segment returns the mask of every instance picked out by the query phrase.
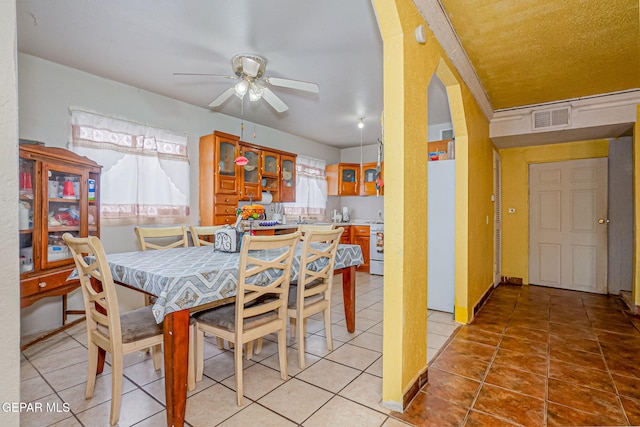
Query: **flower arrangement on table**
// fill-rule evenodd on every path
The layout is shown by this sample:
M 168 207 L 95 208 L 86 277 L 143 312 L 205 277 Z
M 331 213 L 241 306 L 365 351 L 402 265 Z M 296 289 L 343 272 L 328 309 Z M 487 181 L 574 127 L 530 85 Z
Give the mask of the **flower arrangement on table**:
M 241 207 L 237 209 L 237 215 L 241 216 L 242 220 L 265 220 L 266 218 L 265 210 L 264 206 L 256 204 L 255 205 L 251 204 L 252 205 L 246 205 Z

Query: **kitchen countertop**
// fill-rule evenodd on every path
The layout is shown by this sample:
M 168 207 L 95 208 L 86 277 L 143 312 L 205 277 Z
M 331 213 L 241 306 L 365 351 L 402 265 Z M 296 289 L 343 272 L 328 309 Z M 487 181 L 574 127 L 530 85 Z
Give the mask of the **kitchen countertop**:
M 308 222 L 304 224 L 313 225 L 324 225 L 333 224 L 337 226 L 350 226 L 354 225 L 359 226 L 382 225 L 384 224 L 383 222 L 374 220 L 362 220 L 357 219 L 347 222 L 325 222 L 321 221 L 315 222 Z M 264 230 L 275 229 L 273 230 L 286 229 L 297 228 L 301 224 L 294 223 L 281 224 L 269 226 L 261 226 L 256 223 L 253 224 L 251 228 L 254 230 Z M 249 229 L 249 225 L 245 225 L 245 230 Z

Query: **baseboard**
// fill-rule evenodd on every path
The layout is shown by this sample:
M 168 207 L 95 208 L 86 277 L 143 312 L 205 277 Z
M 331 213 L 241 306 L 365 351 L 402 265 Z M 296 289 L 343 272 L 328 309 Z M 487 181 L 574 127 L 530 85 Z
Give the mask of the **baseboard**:
M 633 302 L 632 292 L 630 291 L 620 291 L 619 295 L 631 313 L 631 314 L 636 315 L 640 315 L 640 306 L 635 305 L 634 300 Z
M 403 396 L 403 401 L 402 403 L 403 411 L 407 409 L 409 405 L 428 381 L 428 367 L 425 367 L 425 369 L 422 373 L 418 374 L 411 385 L 410 384 Z
M 477 313 L 486 302 L 492 293 L 495 288 L 492 284 L 483 295 L 478 302 L 473 308 L 473 315 L 474 319 Z

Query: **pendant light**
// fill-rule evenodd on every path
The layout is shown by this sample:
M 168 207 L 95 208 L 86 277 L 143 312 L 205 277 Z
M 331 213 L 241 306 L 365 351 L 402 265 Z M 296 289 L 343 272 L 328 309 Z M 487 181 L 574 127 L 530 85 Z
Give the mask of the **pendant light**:
M 359 173 L 362 173 L 363 158 L 363 135 L 364 121 L 364 117 L 359 118 L 358 127 L 360 130 L 360 166 L 361 172 Z

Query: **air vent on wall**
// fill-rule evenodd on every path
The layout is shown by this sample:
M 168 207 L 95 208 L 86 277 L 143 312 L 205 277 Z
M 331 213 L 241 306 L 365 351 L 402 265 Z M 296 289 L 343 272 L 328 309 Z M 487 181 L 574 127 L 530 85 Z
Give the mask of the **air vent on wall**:
M 440 129 L 441 140 L 449 140 L 454 138 L 454 134 L 453 129 L 442 129 L 441 131 Z
M 571 122 L 571 114 L 570 107 L 565 107 L 561 108 L 539 111 L 532 111 L 532 130 L 545 130 L 553 128 L 562 128 L 570 126 Z

